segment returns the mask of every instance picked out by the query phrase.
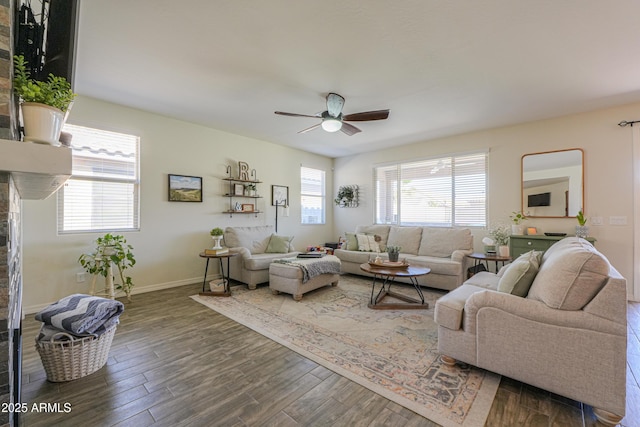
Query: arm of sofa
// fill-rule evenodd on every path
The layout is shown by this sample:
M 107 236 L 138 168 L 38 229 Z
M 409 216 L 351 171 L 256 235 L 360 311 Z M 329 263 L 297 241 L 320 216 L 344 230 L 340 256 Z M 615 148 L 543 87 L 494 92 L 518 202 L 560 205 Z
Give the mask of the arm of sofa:
M 542 302 L 491 290 L 483 290 L 472 294 L 465 303 L 464 314 L 464 328 L 466 332 L 476 333 L 476 325 L 478 314 L 481 310 L 490 309 L 498 310 L 532 321 L 544 324 L 561 326 L 561 327 L 595 331 L 607 334 L 626 336 L 626 326 L 608 319 L 596 316 L 582 310 L 571 311 L 551 308 Z
M 469 249 L 469 250 L 454 250 L 451 256 L 452 261 L 461 262 L 464 266 L 466 256 L 472 254 L 474 250 Z
M 232 253 L 238 253 L 242 258 L 244 260 L 250 259 L 252 255 L 248 248 L 242 247 L 233 247 L 228 250 Z

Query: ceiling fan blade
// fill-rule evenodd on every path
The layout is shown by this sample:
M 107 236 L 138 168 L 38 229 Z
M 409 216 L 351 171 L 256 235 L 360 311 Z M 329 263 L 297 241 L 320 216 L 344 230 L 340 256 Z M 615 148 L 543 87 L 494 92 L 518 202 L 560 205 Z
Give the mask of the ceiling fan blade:
M 274 113 L 280 115 L 295 117 L 306 117 L 317 118 L 322 116 L 318 114 L 314 115 L 308 115 L 293 113 L 283 112 L 279 111 L 275 111 Z
M 308 132 L 317 128 L 321 126 L 321 123 L 319 123 L 307 128 L 302 130 L 296 133 L 300 134 Z
M 343 120 L 350 121 L 364 121 L 383 120 L 388 118 L 389 114 L 389 110 L 375 110 L 377 111 L 372 111 L 356 113 L 343 116 Z
M 349 136 L 351 136 L 357 133 L 361 132 L 362 131 L 358 128 L 348 123 L 343 122 L 340 130 L 344 133 Z
M 335 93 L 329 93 L 327 96 L 327 111 L 329 115 L 335 118 L 339 117 L 342 111 L 343 106 L 345 101 L 343 97 Z

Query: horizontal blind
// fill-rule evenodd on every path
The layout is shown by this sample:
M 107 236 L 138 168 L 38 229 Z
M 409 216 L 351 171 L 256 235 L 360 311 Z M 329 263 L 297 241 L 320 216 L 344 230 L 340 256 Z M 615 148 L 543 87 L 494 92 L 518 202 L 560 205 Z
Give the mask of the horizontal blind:
M 301 167 L 300 171 L 301 177 L 301 224 L 325 224 L 325 171 L 307 167 Z
M 136 136 L 65 124 L 65 131 L 72 133 L 73 137 L 71 148 L 73 161 L 72 177 L 67 181 L 58 195 L 58 229 L 60 233 L 96 231 L 139 230 L 139 138 Z
M 377 167 L 373 170 L 376 195 L 376 223 L 387 224 L 430 226 L 484 226 L 486 222 L 486 153 L 472 153 L 474 154 L 453 155 Z

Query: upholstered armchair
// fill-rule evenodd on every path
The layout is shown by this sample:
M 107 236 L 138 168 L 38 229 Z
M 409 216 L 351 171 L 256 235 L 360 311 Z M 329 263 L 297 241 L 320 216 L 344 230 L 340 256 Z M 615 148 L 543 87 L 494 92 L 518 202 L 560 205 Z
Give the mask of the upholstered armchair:
M 453 363 L 457 360 L 492 371 L 593 406 L 596 416 L 605 423 L 616 424 L 625 415 L 626 379 L 626 339 L 627 335 L 626 306 L 626 281 L 593 246 L 583 239 L 567 238 L 555 244 L 545 252 L 538 267 L 535 261 L 522 268 L 520 258 L 513 263 L 516 274 L 509 274 L 510 266 L 503 270 L 501 275 L 485 272 L 475 275 L 461 286 L 438 300 L 435 307 L 435 320 L 438 325 L 438 348 L 444 363 Z M 529 280 L 530 289 L 523 288 L 525 297 L 498 291 L 507 273 L 518 282 L 508 288 L 523 290 L 522 281 Z

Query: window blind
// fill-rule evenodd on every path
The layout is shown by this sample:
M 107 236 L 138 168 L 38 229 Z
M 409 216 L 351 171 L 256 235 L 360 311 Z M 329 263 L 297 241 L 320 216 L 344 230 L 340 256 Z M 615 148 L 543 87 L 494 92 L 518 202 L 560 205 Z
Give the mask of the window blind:
M 301 224 L 325 224 L 325 171 L 307 167 L 301 167 Z
M 486 226 L 486 187 L 487 153 L 477 153 L 454 155 L 381 166 L 374 168 L 374 177 L 376 204 L 375 220 L 379 224 L 417 225 L 422 226 Z
M 72 125 L 65 125 L 64 130 L 73 134 L 71 147 L 73 164 L 72 176 L 58 193 L 58 233 L 69 233 L 93 231 L 122 231 L 139 229 L 139 138 L 135 136 Z

